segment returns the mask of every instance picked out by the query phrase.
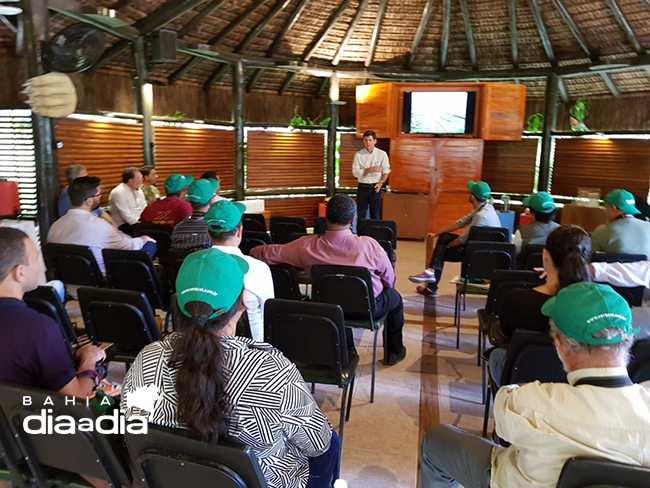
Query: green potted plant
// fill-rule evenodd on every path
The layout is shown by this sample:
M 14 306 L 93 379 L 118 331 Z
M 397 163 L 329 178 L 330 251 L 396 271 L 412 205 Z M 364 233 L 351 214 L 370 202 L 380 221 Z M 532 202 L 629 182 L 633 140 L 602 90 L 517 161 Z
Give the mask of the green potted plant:
M 581 98 L 576 100 L 575 104 L 569 109 L 571 129 L 575 131 L 589 131 L 584 121 L 589 116 L 591 105 L 591 100 L 586 98 Z

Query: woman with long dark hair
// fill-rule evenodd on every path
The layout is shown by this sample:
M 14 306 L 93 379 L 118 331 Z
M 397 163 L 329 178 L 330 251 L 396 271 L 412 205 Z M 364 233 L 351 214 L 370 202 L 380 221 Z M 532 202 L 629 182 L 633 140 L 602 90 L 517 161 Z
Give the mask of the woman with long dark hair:
M 125 399 L 121 406 L 126 415 L 146 415 L 150 422 L 163 426 L 187 428 L 194 437 L 212 443 L 222 439 L 230 439 L 250 446 L 256 454 L 269 487 L 312 488 L 331 487 L 337 476 L 339 442 L 329 423 L 317 406 L 295 365 L 269 344 L 235 336 L 237 322 L 245 310 L 243 279 L 249 265 L 242 259 L 211 248 L 193 253 L 185 259 L 177 278 L 177 304 L 173 317 L 177 331 L 164 340 L 150 344 L 140 352 L 126 376 L 123 387 Z M 160 395 L 151 412 L 135 407 L 128 396 L 140 388 L 155 386 Z

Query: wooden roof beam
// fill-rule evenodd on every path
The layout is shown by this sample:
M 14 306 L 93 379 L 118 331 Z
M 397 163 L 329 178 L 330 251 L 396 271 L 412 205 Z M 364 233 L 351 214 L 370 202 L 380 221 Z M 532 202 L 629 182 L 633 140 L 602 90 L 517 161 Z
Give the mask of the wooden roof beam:
M 293 72 L 286 77 L 278 91 L 278 93 L 281 97 L 284 93 L 292 83 L 295 79 L 297 75 L 297 73 Z
M 518 54 L 517 31 L 516 6 L 516 0 L 510 0 L 508 5 L 509 9 L 510 25 L 511 49 L 514 69 L 518 68 Z
M 478 70 L 478 66 L 476 52 L 475 43 L 472 28 L 471 20 L 467 0 L 460 0 L 461 9 L 462 13 L 468 46 L 471 63 L 474 70 Z
M 587 56 L 593 61 L 597 61 L 599 57 L 592 53 L 586 41 L 580 32 L 572 17 L 566 9 L 561 0 L 552 0 L 553 3 L 556 9 L 563 19 L 567 25 L 573 36 L 579 44 Z
M 372 63 L 374 56 L 382 25 L 386 10 L 387 4 L 387 0 L 380 0 L 380 2 L 375 24 L 372 35 L 370 41 L 368 54 L 364 63 L 364 67 L 369 67 Z
M 235 30 L 244 22 L 257 10 L 268 0 L 255 0 L 239 17 L 232 22 L 225 28 L 216 36 L 211 39 L 208 44 L 212 45 L 216 45 L 220 44 L 223 40 Z
M 330 78 L 324 77 L 315 95 L 315 99 L 320 99 L 327 88 L 328 87 Z
M 544 25 L 539 6 L 536 0 L 529 0 L 530 7 L 533 15 L 539 36 L 548 59 L 552 66 L 556 66 L 557 64 L 550 39 Z
M 625 34 L 629 42 L 632 46 L 636 54 L 640 55 L 645 54 L 645 50 L 641 46 L 633 31 L 622 12 L 616 1 L 617 0 L 606 0 L 606 3 L 617 22 Z
M 325 39 L 340 17 L 348 7 L 351 0 L 342 0 L 342 1 L 339 7 L 330 17 L 327 23 L 322 28 L 303 54 L 302 59 L 305 63 L 310 60 Z
M 447 54 L 448 50 L 449 37 L 450 33 L 450 23 L 451 5 L 450 0 L 442 0 L 442 26 L 441 33 L 440 56 L 440 71 L 445 71 L 446 67 Z
M 340 61 L 342 55 L 358 23 L 368 4 L 368 0 L 362 0 L 352 21 L 347 30 L 345 35 L 338 48 L 332 61 L 332 65 L 338 65 Z
M 217 10 L 219 6 L 223 3 L 223 0 L 214 0 L 205 7 L 194 17 L 178 31 L 177 38 L 183 38 L 192 31 L 210 15 Z
M 563 103 L 568 104 L 569 102 L 569 98 L 565 83 L 564 82 L 563 78 L 560 77 L 558 81 L 558 90 Z
M 607 73 L 603 72 L 599 73 L 608 89 L 613 96 L 618 99 L 622 97 L 619 91 L 614 82 Z
M 194 67 L 200 62 L 200 58 L 196 57 L 192 57 L 178 69 L 168 77 L 168 85 L 173 85 L 177 81 L 188 73 Z
M 432 8 L 434 0 L 427 0 L 425 4 L 422 16 L 414 39 L 412 45 L 409 55 L 407 59 L 406 68 L 408 70 L 412 69 L 413 62 L 415 58 L 417 50 L 422 38 L 428 22 Z

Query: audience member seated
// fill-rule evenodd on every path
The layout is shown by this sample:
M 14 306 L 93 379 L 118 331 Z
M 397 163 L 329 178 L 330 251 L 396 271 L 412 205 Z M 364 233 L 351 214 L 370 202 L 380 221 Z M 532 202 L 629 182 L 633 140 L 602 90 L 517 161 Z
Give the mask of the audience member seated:
M 329 200 L 326 210 L 327 230 L 325 234 L 305 236 L 288 244 L 259 246 L 252 249 L 250 255 L 271 265 L 285 263 L 301 268 L 309 273 L 313 265 L 341 265 L 365 267 L 370 271 L 376 303 L 376 318 L 387 314 L 385 353 L 385 365 L 395 365 L 406 357 L 406 349 L 403 345 L 402 334 L 404 315 L 402 297 L 394 287 L 395 275 L 390 261 L 382 247 L 371 237 L 354 235 L 350 228 L 356 214 L 356 205 L 353 199 L 344 194 L 337 194 Z
M 211 205 L 217 201 L 217 196 L 216 192 L 218 187 L 212 181 L 205 179 L 199 179 L 191 184 L 188 189 L 187 198 L 193 210 L 192 214 L 186 218 L 174 227 L 171 237 L 171 248 L 177 250 L 186 250 L 193 251 L 210 248 L 212 245 L 212 241 L 207 232 L 207 227 L 203 218 Z
M 152 203 L 145 208 L 140 217 L 141 222 L 152 223 L 174 227 L 184 219 L 192 214 L 192 207 L 185 199 L 189 185 L 193 182 L 193 177 L 189 175 L 185 176 L 180 174 L 171 174 L 165 181 L 166 198 Z
M 509 341 L 516 329 L 524 329 L 542 332 L 549 332 L 548 318 L 542 313 L 542 306 L 563 287 L 582 281 L 592 281 L 588 263 L 590 248 L 589 236 L 581 227 L 569 225 L 561 225 L 549 235 L 543 251 L 543 264 L 547 282 L 535 288 L 511 290 L 506 296 L 502 304 L 498 323 L 490 333 L 490 339 L 498 347 L 491 351 L 489 358 L 490 375 L 499 387 Z
M 244 277 L 245 301 L 251 335 L 254 340 L 262 342 L 264 338 L 264 307 L 266 300 L 274 298 L 274 286 L 271 271 L 267 264 L 253 257 L 244 255 L 238 246 L 241 242 L 243 229 L 242 216 L 246 209 L 243 204 L 226 200 L 222 200 L 213 204 L 206 214 L 204 219 L 214 248 L 228 254 L 234 255 L 247 262 L 249 268 Z
M 529 208 L 533 219 L 531 224 L 521 227 L 516 231 L 513 241 L 516 247 L 517 253 L 519 255 L 528 244 L 539 245 L 544 245 L 549 234 L 560 226 L 554 221 L 557 208 L 551 196 L 546 192 L 538 192 L 523 199 L 523 204 Z
M 102 196 L 99 178 L 86 176 L 77 178 L 69 185 L 69 191 L 72 207 L 64 216 L 53 223 L 48 234 L 47 242 L 88 246 L 94 254 L 101 271 L 105 273 L 102 249 L 145 250 L 151 257 L 155 255 L 157 248 L 155 240 L 148 236 L 133 238 L 119 231 L 102 219 L 93 214 L 92 210 L 98 206 Z
M 65 173 L 66 179 L 68 184 L 61 194 L 58 201 L 58 218 L 63 217 L 72 206 L 68 191 L 70 183 L 77 177 L 88 176 L 85 166 L 81 165 L 71 165 L 66 168 Z M 103 218 L 113 226 L 117 228 L 115 223 L 109 213 L 103 211 L 99 206 L 92 212 L 96 215 Z
M 465 247 L 471 227 L 478 226 L 501 227 L 501 223 L 492 204 L 488 202 L 491 195 L 491 189 L 488 184 L 482 181 L 476 182 L 471 181 L 466 184 L 469 191 L 469 201 L 475 210 L 438 232 L 427 234 L 428 239 L 438 238 L 428 269 L 417 275 L 409 276 L 409 280 L 414 283 L 423 283 L 427 286 L 418 286 L 416 292 L 422 295 L 436 298 L 438 286 L 442 273 L 445 261 L 454 262 L 462 261 Z M 467 228 L 462 234 L 454 234 L 454 230 Z
M 544 304 L 543 313 L 551 318 L 551 331 L 557 351 L 567 373 L 568 384 L 535 382 L 504 387 L 499 390 L 494 401 L 496 435 L 512 445 L 503 447 L 448 425 L 440 425 L 430 430 L 423 440 L 421 458 L 421 488 L 456 487 L 459 483 L 466 487 L 532 487 L 555 488 L 564 462 L 575 456 L 599 457 L 628 464 L 650 466 L 650 390 L 630 381 L 626 367 L 634 333 L 628 303 L 607 285 L 583 282 L 568 286 Z
M 65 395 L 83 398 L 91 395 L 100 378 L 95 371 L 97 363 L 105 358 L 105 352 L 95 345 L 86 345 L 77 351 L 76 358 L 79 362 L 79 368 L 75 370 L 74 364 L 62 339 L 60 328 L 54 320 L 31 309 L 23 301 L 23 294 L 38 287 L 38 280 L 43 271 L 39 258 L 39 251 L 26 234 L 17 229 L 0 227 L 0 316 L 2 316 L 2 341 L 0 341 L 0 384 L 30 387 L 60 392 Z M 105 226 L 111 226 L 102 221 Z
M 238 256 L 228 255 L 216 249 L 207 249 L 189 255 L 180 269 L 176 284 L 178 303 L 173 309 L 176 331 L 165 340 L 152 343 L 142 350 L 126 375 L 122 391 L 126 399 L 120 406 L 125 415 L 146 415 L 151 423 L 169 427 L 189 429 L 191 436 L 212 443 L 226 438 L 251 446 L 257 457 L 269 487 L 308 488 L 330 487 L 337 476 L 338 452 L 338 438 L 314 400 L 296 367 L 276 349 L 267 344 L 235 336 L 236 325 L 245 308 L 244 274 L 248 271 L 248 263 Z M 135 390 L 152 386 L 161 394 L 151 413 L 128 405 L 128 398 Z
M 201 179 L 205 179 L 210 180 L 214 183 L 216 182 L 216 188 L 219 189 L 220 185 L 220 178 L 216 172 L 212 171 L 206 171 L 208 172 L 204 172 L 201 176 Z M 220 196 L 217 194 L 215 197 L 215 201 L 225 200 L 225 198 Z
M 619 189 L 611 192 L 605 197 L 605 214 L 608 222 L 600 226 L 592 233 L 592 252 L 640 254 L 644 254 L 650 258 L 650 222 L 643 221 L 635 218 L 634 216 L 641 213 L 635 208 L 635 200 L 631 193 L 624 190 Z
M 142 190 L 145 197 L 146 203 L 148 205 L 154 202 L 160 198 L 160 193 L 156 185 L 158 179 L 158 175 L 157 171 L 153 166 L 149 165 L 145 165 L 140 170 L 143 177 Z
M 109 200 L 111 215 L 119 229 L 128 234 L 133 235 L 132 226 L 138 222 L 143 211 L 146 205 L 146 200 L 141 189 L 143 178 L 139 169 L 135 167 L 128 167 L 123 170 L 122 177 L 122 183 L 115 187 L 109 194 Z

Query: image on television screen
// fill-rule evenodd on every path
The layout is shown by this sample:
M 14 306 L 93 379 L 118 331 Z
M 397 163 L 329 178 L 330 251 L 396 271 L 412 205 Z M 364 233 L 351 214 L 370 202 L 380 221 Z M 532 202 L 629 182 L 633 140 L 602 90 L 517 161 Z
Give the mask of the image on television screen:
M 410 126 L 410 133 L 451 134 L 464 134 L 466 130 L 466 123 L 468 96 L 468 92 L 412 92 Z

